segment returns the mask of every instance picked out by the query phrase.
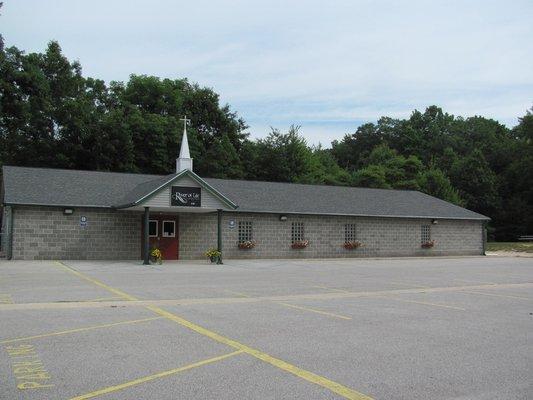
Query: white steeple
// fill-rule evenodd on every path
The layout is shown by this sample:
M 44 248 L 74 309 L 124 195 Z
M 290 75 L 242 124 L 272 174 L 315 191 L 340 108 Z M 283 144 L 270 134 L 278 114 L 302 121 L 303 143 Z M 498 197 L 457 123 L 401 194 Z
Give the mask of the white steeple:
M 184 170 L 189 169 L 191 172 L 193 168 L 193 160 L 190 156 L 190 154 L 187 135 L 187 131 L 186 127 L 190 120 L 186 116 L 180 120 L 184 122 L 184 128 L 179 156 L 179 157 L 176 161 L 176 174 Z

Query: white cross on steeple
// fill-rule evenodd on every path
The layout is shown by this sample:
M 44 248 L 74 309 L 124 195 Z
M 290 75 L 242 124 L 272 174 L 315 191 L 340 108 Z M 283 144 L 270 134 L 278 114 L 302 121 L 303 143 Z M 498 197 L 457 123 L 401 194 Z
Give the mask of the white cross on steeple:
M 184 118 L 179 119 L 184 122 L 184 127 L 180 150 L 179 157 L 176 161 L 176 172 L 178 173 L 186 169 L 192 170 L 193 161 L 190 157 L 190 153 L 189 149 L 187 133 L 187 126 L 190 121 L 185 115 Z
M 179 120 L 184 122 L 184 133 L 186 133 L 186 128 L 188 124 L 189 124 L 191 120 L 189 119 L 185 116 Z

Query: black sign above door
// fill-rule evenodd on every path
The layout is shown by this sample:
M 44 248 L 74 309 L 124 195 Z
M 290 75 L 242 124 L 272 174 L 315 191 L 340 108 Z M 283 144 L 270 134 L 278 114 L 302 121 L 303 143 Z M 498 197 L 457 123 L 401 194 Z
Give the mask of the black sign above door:
M 201 188 L 172 186 L 171 189 L 171 206 L 197 207 L 201 207 Z

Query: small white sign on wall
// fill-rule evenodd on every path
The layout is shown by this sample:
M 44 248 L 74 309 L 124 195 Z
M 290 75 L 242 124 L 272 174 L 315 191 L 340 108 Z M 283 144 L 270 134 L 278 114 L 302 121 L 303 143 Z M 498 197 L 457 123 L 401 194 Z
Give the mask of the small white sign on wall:
M 85 216 L 80 216 L 80 227 L 84 228 L 87 227 L 88 223 L 87 217 Z
M 235 220 L 229 220 L 229 228 L 231 229 L 235 228 L 236 224 Z

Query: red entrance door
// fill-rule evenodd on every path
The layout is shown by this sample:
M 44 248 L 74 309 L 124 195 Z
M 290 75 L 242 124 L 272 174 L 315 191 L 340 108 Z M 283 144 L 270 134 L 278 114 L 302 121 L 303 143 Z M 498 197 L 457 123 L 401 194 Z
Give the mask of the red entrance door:
M 161 249 L 163 260 L 177 260 L 179 253 L 178 221 L 177 216 L 154 215 L 150 216 L 149 225 L 149 235 L 150 251 L 154 248 Z M 144 226 L 142 234 L 144 238 Z

